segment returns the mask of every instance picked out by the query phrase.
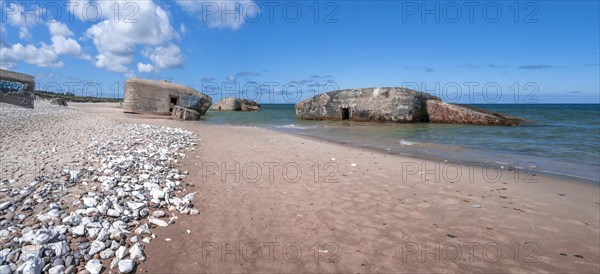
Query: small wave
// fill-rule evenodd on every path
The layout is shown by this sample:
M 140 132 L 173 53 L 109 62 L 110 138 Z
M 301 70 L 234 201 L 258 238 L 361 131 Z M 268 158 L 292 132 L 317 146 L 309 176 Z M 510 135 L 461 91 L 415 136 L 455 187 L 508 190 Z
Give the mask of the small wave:
M 293 124 L 288 124 L 290 125 L 275 126 L 275 128 L 283 128 L 300 129 L 308 129 L 305 127 L 297 126 Z
M 415 144 L 415 142 L 412 142 L 404 140 L 400 140 L 398 143 L 401 145 L 403 145 L 410 146 Z

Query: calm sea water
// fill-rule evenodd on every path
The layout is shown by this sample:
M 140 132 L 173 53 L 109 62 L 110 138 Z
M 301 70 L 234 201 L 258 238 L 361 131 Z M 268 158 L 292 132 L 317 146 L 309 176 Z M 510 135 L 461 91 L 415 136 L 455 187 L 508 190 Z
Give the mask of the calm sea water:
M 540 172 L 573 177 L 596 183 L 600 182 L 600 104 L 541 104 L 473 105 L 478 107 L 496 111 L 528 119 L 535 122 L 531 125 L 512 127 L 436 124 L 423 123 L 407 124 L 356 122 L 346 121 L 305 121 L 295 119 L 294 105 L 266 105 L 257 112 L 208 112 L 199 123 L 242 125 L 264 127 L 296 134 L 306 135 L 335 142 L 357 146 L 373 148 L 405 155 L 452 161 L 494 163 L 519 166 L 534 165 L 538 167 Z

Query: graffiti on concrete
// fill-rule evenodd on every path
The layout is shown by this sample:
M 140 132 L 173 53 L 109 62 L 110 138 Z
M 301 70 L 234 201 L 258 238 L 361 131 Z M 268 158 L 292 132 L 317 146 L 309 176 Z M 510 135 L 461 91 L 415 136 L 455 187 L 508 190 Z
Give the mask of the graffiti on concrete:
M 5 94 L 16 94 L 21 93 L 26 87 L 27 89 L 27 83 L 14 82 L 12 81 L 0 80 L 0 91 Z

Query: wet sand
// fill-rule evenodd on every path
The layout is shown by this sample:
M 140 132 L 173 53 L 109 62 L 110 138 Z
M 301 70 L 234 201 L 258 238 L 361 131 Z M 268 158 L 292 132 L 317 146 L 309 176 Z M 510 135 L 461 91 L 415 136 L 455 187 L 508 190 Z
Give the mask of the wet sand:
M 596 273 L 600 271 L 600 188 L 566 179 L 529 174 L 501 169 L 460 166 L 449 163 L 417 159 L 377 152 L 251 127 L 217 126 L 170 120 L 155 116 L 123 114 L 114 104 L 70 104 L 74 108 L 119 121 L 164 125 L 193 131 L 202 139 L 194 152 L 188 154 L 181 167 L 191 173 L 185 181 L 194 185 L 190 191 L 198 191 L 194 203 L 201 214 L 180 216 L 177 222 L 169 227 L 156 229 L 157 238 L 146 246 L 147 261 L 138 266 L 137 273 L 244 272 L 492 272 L 579 272 Z

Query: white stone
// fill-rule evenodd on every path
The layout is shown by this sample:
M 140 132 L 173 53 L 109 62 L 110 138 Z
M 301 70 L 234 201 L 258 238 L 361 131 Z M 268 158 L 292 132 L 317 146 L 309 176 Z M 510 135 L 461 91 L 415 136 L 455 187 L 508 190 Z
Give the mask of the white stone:
M 115 252 L 113 250 L 109 249 L 106 249 L 100 252 L 100 257 L 105 260 L 111 258 L 114 254 Z
M 41 273 L 43 266 L 43 261 L 39 257 L 35 257 L 25 261 L 24 263 L 17 268 L 17 273 Z
M 103 242 L 105 241 L 109 238 L 109 234 L 107 229 L 103 228 L 98 232 L 98 234 L 96 238 L 97 241 L 101 241 Z
M 27 245 L 22 247 L 21 250 L 21 258 L 25 261 L 36 258 L 39 258 L 42 254 L 43 249 L 41 245 L 34 244 L 36 245 Z
M 142 208 L 146 205 L 145 203 L 131 202 L 127 202 L 127 206 L 128 206 L 130 210 L 134 211 L 138 210 Z
M 114 240 L 119 241 L 124 238 L 125 234 L 120 230 L 122 229 L 117 228 L 113 230 L 110 235 L 110 239 Z
M 151 234 L 150 230 L 147 223 L 135 229 L 135 233 L 139 235 L 150 234 Z
M 0 205 L 0 210 L 4 210 L 11 206 L 12 204 L 12 202 L 8 201 L 9 202 L 5 202 L 1 204 Z
M 92 197 L 83 197 L 82 199 L 84 204 L 89 207 L 95 207 L 97 203 L 96 199 Z
M 90 246 L 90 250 L 88 254 L 91 255 L 93 255 L 100 252 L 106 248 L 105 243 L 100 241 L 93 241 Z
M 163 211 L 159 210 L 155 211 L 152 214 L 153 217 L 160 218 L 165 216 L 167 214 Z
M 123 209 L 119 204 L 115 203 L 114 202 L 113 207 L 114 209 L 119 212 L 119 214 L 123 213 L 124 210 Z
M 10 266 L 6 265 L 1 265 L 0 268 L 0 274 L 11 274 L 12 272 L 12 268 L 11 270 Z
M 148 218 L 148 221 L 153 224 L 158 225 L 156 226 L 167 227 L 168 225 L 168 223 L 166 221 L 154 218 L 155 217 L 152 217 Z
M 117 259 L 122 259 L 129 254 L 125 246 L 120 246 L 117 250 L 115 254 Z
M 85 229 L 84 225 L 80 225 L 73 227 L 71 230 L 73 235 L 78 236 L 85 236 Z
M 46 248 L 48 249 L 52 249 L 56 255 L 57 256 L 61 256 L 67 254 L 70 250 L 70 249 L 66 241 L 60 241 L 62 242 L 58 242 L 46 244 Z
M 62 219 L 62 222 L 69 225 L 76 226 L 80 224 L 82 220 L 81 216 L 78 214 L 74 212 L 71 212 L 68 216 Z
M 109 208 L 105 205 L 99 205 L 95 208 L 97 208 L 98 212 L 102 214 L 106 214 L 108 209 Z
M 112 269 L 116 267 L 118 267 L 118 265 L 119 259 L 117 258 L 113 258 L 110 264 L 110 269 Z M 113 271 L 109 272 L 112 273 L 112 272 Z
M 121 213 L 116 210 L 111 208 L 107 210 L 106 215 L 112 217 L 119 217 Z
M 130 259 L 124 259 L 120 261 L 119 261 L 118 265 L 120 273 L 128 273 L 132 272 L 135 267 L 136 264 L 134 260 Z
M 65 273 L 65 266 L 61 265 L 56 265 L 58 266 L 51 267 L 48 271 L 49 274 L 60 274 Z
M 75 170 L 70 170 L 72 171 L 69 171 L 71 181 L 75 181 L 79 178 L 80 172 Z
M 99 274 L 103 268 L 103 266 L 99 260 L 97 259 L 93 259 L 89 261 L 88 261 L 86 265 L 85 264 L 85 269 L 89 271 L 92 274 Z
M 130 258 L 134 260 L 139 258 L 141 260 L 145 260 L 145 257 L 142 248 L 144 247 L 138 243 L 136 243 L 129 249 L 130 257 Z
M 157 199 L 159 200 L 164 198 L 165 194 L 164 192 L 159 189 L 152 189 L 150 192 L 151 196 L 155 199 Z
M 57 236 L 57 234 L 54 230 L 48 229 L 36 229 L 38 230 L 33 230 L 23 235 L 20 240 L 21 243 L 41 244 L 45 244 L 46 243 Z

